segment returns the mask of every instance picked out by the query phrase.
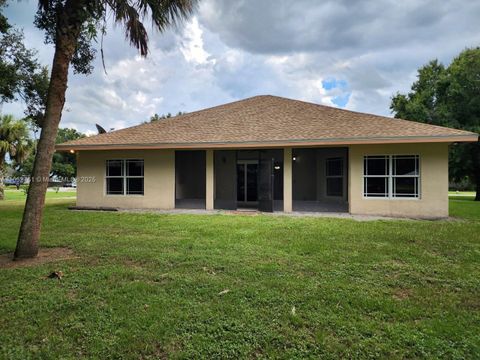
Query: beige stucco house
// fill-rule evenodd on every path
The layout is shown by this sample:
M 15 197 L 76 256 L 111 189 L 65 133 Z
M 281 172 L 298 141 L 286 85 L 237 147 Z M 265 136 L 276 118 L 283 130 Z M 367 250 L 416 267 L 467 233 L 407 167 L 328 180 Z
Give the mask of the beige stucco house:
M 448 147 L 454 143 L 478 141 L 478 134 L 464 131 L 409 121 L 343 110 L 305 102 L 270 96 L 259 96 L 171 118 L 81 139 L 58 145 L 56 150 L 76 152 L 78 160 L 77 207 L 94 207 L 168 209 L 183 208 L 208 209 L 256 209 L 262 211 L 326 211 L 393 216 L 435 218 L 448 216 Z

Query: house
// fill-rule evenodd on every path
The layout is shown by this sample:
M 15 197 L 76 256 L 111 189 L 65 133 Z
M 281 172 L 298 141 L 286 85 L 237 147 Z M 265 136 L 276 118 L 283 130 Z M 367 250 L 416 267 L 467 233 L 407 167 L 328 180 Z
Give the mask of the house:
M 257 96 L 251 98 L 175 117 L 64 143 L 57 146 L 57 151 L 77 152 L 78 162 L 77 207 L 101 207 L 168 209 L 180 208 L 213 209 L 257 209 L 261 211 L 328 211 L 391 216 L 433 218 L 448 216 L 448 146 L 460 142 L 473 142 L 478 140 L 478 134 L 460 130 L 345 110 L 273 96 Z

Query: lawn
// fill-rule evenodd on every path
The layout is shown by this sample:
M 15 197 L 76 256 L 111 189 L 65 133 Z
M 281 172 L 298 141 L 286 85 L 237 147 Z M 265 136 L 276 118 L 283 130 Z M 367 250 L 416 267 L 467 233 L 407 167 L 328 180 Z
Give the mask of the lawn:
M 53 189 L 49 188 L 46 195 L 47 199 L 51 199 L 68 198 L 74 199 L 76 195 L 75 188 L 67 191 L 59 191 L 57 192 Z M 25 201 L 26 197 L 24 190 L 5 189 L 5 201 Z
M 0 358 L 100 358 L 268 358 L 480 358 L 480 203 L 470 200 L 451 200 L 451 215 L 458 217 L 459 221 L 381 221 L 359 222 L 347 219 L 214 215 L 171 215 L 68 211 L 74 200 L 50 198 L 46 209 L 42 237 L 42 247 L 70 247 L 78 258 L 24 268 L 0 269 Z M 0 202 L 0 253 L 13 252 L 23 206 L 22 200 Z M 45 278 L 53 269 L 64 272 L 62 280 Z

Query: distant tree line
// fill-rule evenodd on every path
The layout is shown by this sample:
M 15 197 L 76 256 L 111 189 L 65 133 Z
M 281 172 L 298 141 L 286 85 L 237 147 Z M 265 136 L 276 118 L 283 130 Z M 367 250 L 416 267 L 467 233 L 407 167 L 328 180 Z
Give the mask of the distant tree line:
M 160 115 L 156 113 L 152 116 L 150 118 L 149 122 L 153 122 L 170 118 L 186 114 L 186 112 L 179 111 L 176 115 L 172 115 L 170 112 L 166 114 Z
M 4 115 L 0 117 L 0 200 L 4 199 L 3 192 L 4 185 L 3 179 L 7 173 L 15 182 L 19 186 L 31 176 L 33 169 L 36 152 L 36 148 L 37 140 L 31 137 L 31 132 L 28 128 L 28 123 L 23 119 L 17 120 L 11 115 Z M 51 167 L 50 177 L 62 179 L 62 181 L 66 181 L 75 177 L 77 171 L 76 158 L 75 154 L 60 152 L 56 152 L 53 157 Z M 68 128 L 59 128 L 56 140 L 56 144 L 85 137 L 85 135 L 74 129 Z

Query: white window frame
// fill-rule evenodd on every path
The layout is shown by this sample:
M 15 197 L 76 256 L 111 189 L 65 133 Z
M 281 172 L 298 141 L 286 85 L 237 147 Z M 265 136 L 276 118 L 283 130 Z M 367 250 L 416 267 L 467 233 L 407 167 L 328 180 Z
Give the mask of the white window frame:
M 111 196 L 115 197 L 124 196 L 144 196 L 145 192 L 145 186 L 144 184 L 143 194 L 127 194 L 127 180 L 133 178 L 139 178 L 144 179 L 145 163 L 144 159 L 134 158 L 130 159 L 107 159 L 105 162 L 105 190 L 104 192 L 106 196 Z M 123 190 L 121 194 L 108 194 L 108 187 L 107 183 L 109 178 L 119 178 L 123 179 Z M 130 161 L 140 161 L 143 163 L 142 174 L 141 176 L 127 176 L 127 163 Z M 114 176 L 108 175 L 108 165 L 110 161 L 120 161 L 122 165 L 122 176 Z
M 364 155 L 363 158 L 362 191 L 362 195 L 364 199 L 382 200 L 386 199 L 393 200 L 417 200 L 421 199 L 421 157 L 417 154 L 391 154 L 385 155 Z M 367 196 L 365 190 L 365 178 L 385 178 L 387 182 L 388 190 L 385 196 Z M 416 159 L 416 172 L 412 175 L 394 175 L 394 160 L 399 157 L 402 158 L 412 158 Z M 396 196 L 394 190 L 395 178 L 416 178 L 417 180 L 415 183 L 416 192 L 413 194 L 407 194 L 408 196 Z M 366 175 L 366 158 L 388 159 L 387 175 Z
M 325 195 L 326 197 L 337 198 L 343 198 L 344 196 L 345 191 L 344 186 L 344 170 L 345 162 L 344 157 L 338 156 L 336 157 L 331 157 L 326 159 L 325 162 Z M 342 194 L 340 195 L 329 195 L 328 192 L 328 179 L 337 179 L 341 181 L 342 187 L 341 185 L 341 190 Z M 341 175 L 328 175 L 328 163 L 331 161 L 337 161 L 340 160 L 341 162 Z

